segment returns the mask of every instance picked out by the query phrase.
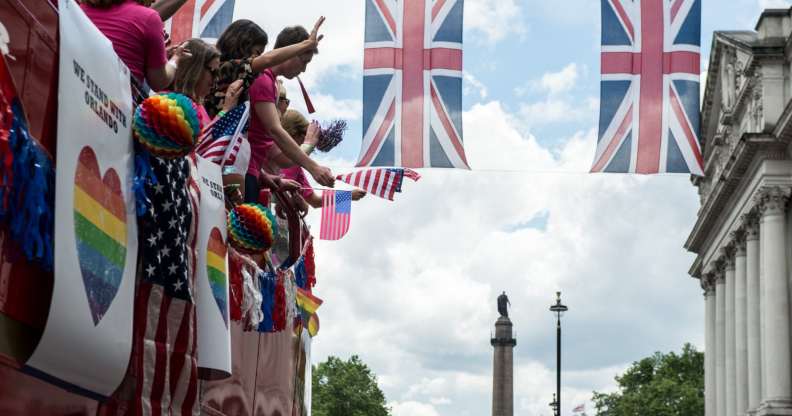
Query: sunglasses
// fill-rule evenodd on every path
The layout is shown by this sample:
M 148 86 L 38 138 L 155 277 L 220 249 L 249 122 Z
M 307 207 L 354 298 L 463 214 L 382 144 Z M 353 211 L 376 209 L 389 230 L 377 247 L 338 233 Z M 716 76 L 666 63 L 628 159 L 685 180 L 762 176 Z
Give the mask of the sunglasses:
M 284 96 L 279 96 L 279 102 L 286 103 L 284 104 L 288 105 L 290 104 L 290 100 Z

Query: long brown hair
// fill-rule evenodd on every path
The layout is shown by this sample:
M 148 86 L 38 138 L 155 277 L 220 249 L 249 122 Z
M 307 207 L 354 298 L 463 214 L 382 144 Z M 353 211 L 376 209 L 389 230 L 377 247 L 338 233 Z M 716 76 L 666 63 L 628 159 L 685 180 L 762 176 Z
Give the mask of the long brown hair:
M 179 61 L 178 67 L 175 73 L 173 89 L 190 97 L 197 101 L 202 101 L 205 97 L 198 97 L 196 91 L 196 87 L 203 73 L 208 67 L 212 60 L 220 57 L 219 50 L 200 39 L 194 38 L 185 42 L 184 47 L 185 54 Z

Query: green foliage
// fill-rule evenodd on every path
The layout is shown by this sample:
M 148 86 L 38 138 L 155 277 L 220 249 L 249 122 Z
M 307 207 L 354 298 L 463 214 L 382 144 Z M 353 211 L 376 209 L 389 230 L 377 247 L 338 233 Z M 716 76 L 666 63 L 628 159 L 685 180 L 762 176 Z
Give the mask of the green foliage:
M 704 353 L 695 350 L 690 344 L 686 344 L 680 356 L 672 352 L 668 354 L 656 353 L 652 356 L 636 362 L 622 375 L 615 378 L 619 386 L 619 391 L 609 394 L 594 392 L 593 400 L 599 416 L 694 416 L 704 415 Z
M 313 368 L 312 377 L 312 415 L 317 416 L 390 416 L 390 410 L 386 405 L 385 396 L 378 386 L 376 377 L 367 366 L 356 356 L 352 356 L 347 362 L 336 357 L 330 356 L 327 361 L 321 363 Z

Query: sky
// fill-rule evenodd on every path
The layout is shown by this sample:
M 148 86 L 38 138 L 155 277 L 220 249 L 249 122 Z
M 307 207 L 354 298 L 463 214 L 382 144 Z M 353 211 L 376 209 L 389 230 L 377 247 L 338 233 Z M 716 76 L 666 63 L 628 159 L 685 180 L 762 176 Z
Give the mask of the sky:
M 356 354 L 374 370 L 395 416 L 479 416 L 491 413 L 492 348 L 489 341 L 497 317 L 496 296 L 506 290 L 517 343 L 514 353 L 514 415 L 548 415 L 555 386 L 555 321 L 548 309 L 559 290 L 569 311 L 562 319 L 563 336 L 562 407 L 565 416 L 582 403 L 592 415 L 591 391 L 609 392 L 617 388 L 613 377 L 654 351 L 679 351 L 686 341 L 703 350 L 704 303 L 701 287 L 687 273 L 695 257 L 683 248 L 699 207 L 698 195 L 686 174 L 649 177 L 587 174 L 595 151 L 599 100 L 599 2 L 594 0 L 465 0 L 464 141 L 472 171 L 422 170 L 422 181 L 408 184 L 394 203 L 371 196 L 353 205 L 350 233 L 340 241 L 316 243 L 318 283 L 314 292 L 325 301 L 320 309 L 321 329 L 313 344 L 313 362 Z M 282 27 L 299 23 L 310 28 L 319 15 L 327 16 L 320 51 L 302 77 L 318 110 L 314 115 L 320 122 L 343 117 L 351 128 L 339 148 L 318 158 L 338 174 L 351 171 L 360 149 L 364 0 L 293 0 L 284 2 L 237 0 L 235 17 L 255 20 L 274 38 Z M 705 0 L 703 4 L 702 71 L 706 71 L 713 30 L 752 30 L 763 7 L 790 7 L 785 0 Z M 286 82 L 293 108 L 304 109 L 296 81 Z M 308 220 L 318 230 L 319 216 L 313 212 Z

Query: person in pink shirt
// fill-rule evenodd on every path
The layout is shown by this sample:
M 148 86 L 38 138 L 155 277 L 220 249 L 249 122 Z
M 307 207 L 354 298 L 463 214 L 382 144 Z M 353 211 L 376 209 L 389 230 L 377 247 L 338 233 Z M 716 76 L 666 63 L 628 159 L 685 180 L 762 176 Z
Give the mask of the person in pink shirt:
M 317 50 L 311 50 L 287 60 L 263 71 L 254 82 L 249 91 L 252 114 L 248 136 L 251 149 L 251 159 L 245 182 L 246 200 L 250 201 L 256 198 L 258 187 L 258 178 L 262 170 L 276 171 L 280 167 L 286 167 L 291 164 L 295 164 L 306 169 L 320 185 L 333 187 L 334 177 L 330 169 L 319 165 L 305 154 L 290 135 L 282 128 L 276 104 L 278 96 L 276 77 L 281 76 L 291 79 L 304 72 Z M 293 26 L 285 29 L 279 34 L 274 47 L 278 49 L 299 43 L 311 37 L 306 29 L 300 26 Z M 289 163 L 277 163 L 276 158 L 288 159 Z
M 284 112 L 281 121 L 281 125 L 304 151 L 308 154 L 312 151 L 318 141 L 319 137 L 320 128 L 317 122 L 309 123 L 303 115 L 295 110 L 289 109 Z M 304 173 L 303 169 L 300 166 L 294 165 L 280 170 L 284 178 L 294 180 L 300 184 L 300 194 L 305 202 L 313 208 L 318 208 L 322 207 L 322 197 L 313 190 Z M 365 196 L 366 192 L 359 189 L 352 190 L 352 200 L 355 201 L 359 200 Z
M 151 1 L 121 0 L 82 0 L 81 7 L 88 17 L 111 42 L 120 59 L 126 64 L 135 78 L 141 82 L 145 80 L 153 90 L 162 90 L 168 87 L 174 79 L 175 67 L 168 64 L 164 40 L 162 19 L 158 12 L 146 6 Z

